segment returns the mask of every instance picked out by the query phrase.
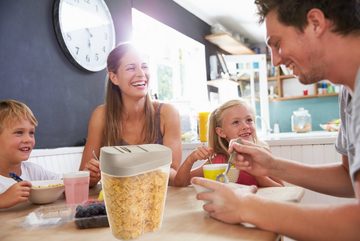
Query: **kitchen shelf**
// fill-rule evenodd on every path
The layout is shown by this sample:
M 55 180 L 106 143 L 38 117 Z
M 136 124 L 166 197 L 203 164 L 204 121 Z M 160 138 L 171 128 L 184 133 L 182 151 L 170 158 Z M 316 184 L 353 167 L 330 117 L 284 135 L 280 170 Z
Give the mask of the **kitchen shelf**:
M 338 94 L 339 93 L 319 94 L 315 84 L 314 87 L 314 93 L 316 94 L 310 95 L 290 96 L 288 96 L 284 97 L 283 88 L 283 80 L 295 78 L 297 78 L 293 75 L 282 75 L 278 66 L 277 68 L 275 72 L 276 74 L 277 75 L 268 77 L 268 82 L 272 81 L 276 81 L 276 85 L 278 89 L 278 93 L 275 93 L 280 97 L 271 98 L 268 100 L 273 101 L 283 101 L 288 100 L 305 99 L 323 97 L 337 96 Z
M 217 34 L 213 34 L 205 36 L 205 39 L 221 48 L 222 49 L 230 54 L 234 55 L 251 54 L 255 54 L 254 51 L 253 51 L 244 44 L 240 42 L 230 35 L 231 34 L 225 33 L 215 33 Z
M 316 98 L 323 97 L 327 97 L 336 96 L 339 94 L 337 93 L 333 93 L 329 94 L 321 94 L 309 95 L 303 96 L 305 95 L 300 96 L 296 96 L 280 97 L 270 99 L 270 101 L 283 101 L 288 100 L 303 99 Z

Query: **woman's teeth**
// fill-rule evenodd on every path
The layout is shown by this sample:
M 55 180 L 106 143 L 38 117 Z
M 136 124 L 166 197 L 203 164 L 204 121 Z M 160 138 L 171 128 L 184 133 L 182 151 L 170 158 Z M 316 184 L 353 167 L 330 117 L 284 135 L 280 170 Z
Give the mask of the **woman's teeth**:
M 132 86 L 137 87 L 141 86 L 145 86 L 147 84 L 144 82 L 135 82 L 137 83 L 132 83 Z

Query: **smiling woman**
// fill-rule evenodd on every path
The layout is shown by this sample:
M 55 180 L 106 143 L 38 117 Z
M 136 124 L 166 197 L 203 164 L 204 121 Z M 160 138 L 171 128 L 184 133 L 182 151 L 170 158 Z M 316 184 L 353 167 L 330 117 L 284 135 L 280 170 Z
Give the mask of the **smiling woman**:
M 94 158 L 94 154 L 99 157 L 100 148 L 104 146 L 129 145 L 147 144 L 152 143 L 162 144 L 168 147 L 172 150 L 172 162 L 171 166 L 173 171 L 170 174 L 170 185 L 181 158 L 180 123 L 179 115 L 176 109 L 169 104 L 152 101 L 148 92 L 150 77 L 147 60 L 141 52 L 132 44 L 128 42 L 119 45 L 110 52 L 107 61 L 108 78 L 105 104 L 98 106 L 94 111 L 89 122 L 87 142 L 85 146 L 80 169 L 88 169 L 90 172 L 90 186 L 95 185 L 100 179 L 99 161 Z

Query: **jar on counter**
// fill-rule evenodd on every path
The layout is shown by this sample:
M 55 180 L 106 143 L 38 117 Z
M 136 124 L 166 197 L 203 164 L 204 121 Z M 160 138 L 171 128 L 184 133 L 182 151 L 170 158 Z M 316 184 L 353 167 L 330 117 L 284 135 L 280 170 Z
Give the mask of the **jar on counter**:
M 294 111 L 291 117 L 291 121 L 292 131 L 298 133 L 303 133 L 311 131 L 312 129 L 311 115 L 309 114 L 308 110 L 304 109 L 302 107 L 295 111 Z

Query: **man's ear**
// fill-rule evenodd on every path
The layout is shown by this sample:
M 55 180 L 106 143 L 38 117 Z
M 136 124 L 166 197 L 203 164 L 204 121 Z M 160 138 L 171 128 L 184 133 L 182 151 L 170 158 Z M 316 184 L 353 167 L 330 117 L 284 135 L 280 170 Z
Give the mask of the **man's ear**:
M 308 26 L 316 35 L 320 35 L 324 33 L 329 27 L 330 22 L 326 19 L 324 14 L 320 9 L 314 8 L 308 11 L 307 15 Z
M 216 127 L 215 130 L 218 136 L 223 137 L 221 138 L 226 138 L 226 135 L 224 133 L 222 128 L 220 127 Z

